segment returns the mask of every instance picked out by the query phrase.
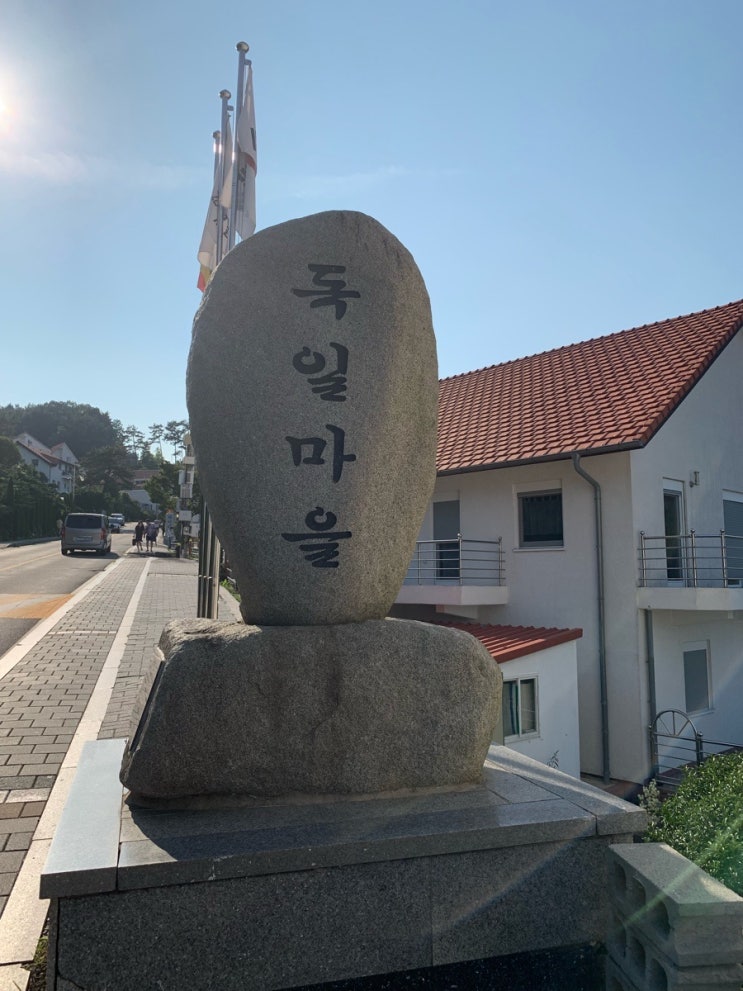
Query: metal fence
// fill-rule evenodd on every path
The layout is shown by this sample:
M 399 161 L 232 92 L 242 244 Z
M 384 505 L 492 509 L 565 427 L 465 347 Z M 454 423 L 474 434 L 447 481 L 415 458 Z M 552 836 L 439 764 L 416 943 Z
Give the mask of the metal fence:
M 60 517 L 60 509 L 46 499 L 40 500 L 21 505 L 13 504 L 0 506 L 0 540 L 14 540 L 53 536 L 57 534 L 56 520 Z
M 455 539 L 418 541 L 404 583 L 425 585 L 446 584 L 501 586 L 505 584 L 504 565 L 501 539 L 495 540 L 478 540 L 466 539 L 459 535 Z
M 644 587 L 663 587 L 671 585 L 714 588 L 737 586 L 743 586 L 743 536 L 729 534 L 722 530 L 713 535 L 698 534 L 692 529 L 689 533 L 673 536 L 650 536 L 641 531 L 640 550 L 640 584 Z
M 680 785 L 685 768 L 699 765 L 709 757 L 719 754 L 735 752 L 743 752 L 743 745 L 705 739 L 698 730 L 688 714 L 680 710 L 668 709 L 658 713 L 650 727 L 650 745 L 652 765 L 652 777 L 662 786 L 672 789 Z

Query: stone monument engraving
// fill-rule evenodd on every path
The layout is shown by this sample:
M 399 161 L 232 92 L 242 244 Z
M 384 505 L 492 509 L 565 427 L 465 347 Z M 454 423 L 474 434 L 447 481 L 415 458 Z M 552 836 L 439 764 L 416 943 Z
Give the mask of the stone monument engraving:
M 501 671 L 482 645 L 466 633 L 427 624 L 385 619 L 406 572 L 435 478 L 437 364 L 428 293 L 412 256 L 389 231 L 364 214 L 337 210 L 277 225 L 241 243 L 219 266 L 196 315 L 188 371 L 188 400 L 192 435 L 202 487 L 240 589 L 245 625 L 207 621 L 175 622 L 163 634 L 156 678 L 154 667 L 121 770 L 133 804 L 246 802 L 256 798 L 389 793 L 409 789 L 447 788 L 478 783 L 500 705 Z

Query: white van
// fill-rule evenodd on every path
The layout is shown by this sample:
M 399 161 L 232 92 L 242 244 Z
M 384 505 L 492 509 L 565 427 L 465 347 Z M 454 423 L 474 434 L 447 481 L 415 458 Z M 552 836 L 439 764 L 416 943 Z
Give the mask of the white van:
M 111 534 L 106 514 L 95 513 L 71 513 L 66 516 L 61 532 L 61 551 L 63 555 L 79 550 L 92 550 L 101 555 L 111 551 Z

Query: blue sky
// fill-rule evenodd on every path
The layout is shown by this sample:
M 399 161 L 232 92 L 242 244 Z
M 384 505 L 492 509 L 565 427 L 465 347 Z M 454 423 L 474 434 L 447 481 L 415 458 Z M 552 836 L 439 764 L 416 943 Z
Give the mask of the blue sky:
M 430 291 L 442 377 L 743 297 L 741 126 L 743 4 L 736 0 L 626 0 L 614 4 L 585 0 L 382 0 L 323 5 L 306 0 L 223 1 L 214 7 L 187 0 L 2 0 L 0 15 L 0 282 L 1 296 L 0 404 L 69 400 L 96 405 L 124 423 L 140 426 L 186 416 L 184 376 L 192 319 L 200 299 L 196 256 L 212 183 L 212 132 L 219 127 L 219 89 L 236 90 L 236 41 L 248 41 L 253 62 L 258 142 L 257 229 L 326 209 L 360 209 L 386 225 L 413 253 Z

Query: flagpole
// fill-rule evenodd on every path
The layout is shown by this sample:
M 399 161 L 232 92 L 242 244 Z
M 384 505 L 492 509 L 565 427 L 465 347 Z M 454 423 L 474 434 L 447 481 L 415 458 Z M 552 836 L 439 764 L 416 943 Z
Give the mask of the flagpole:
M 218 618 L 219 576 L 221 557 L 221 545 L 214 529 L 207 504 L 205 500 L 202 504 L 202 516 L 200 528 L 199 553 L 199 571 L 197 587 L 197 617 L 214 619 Z M 222 205 L 222 192 L 228 169 L 229 156 L 233 154 L 232 148 L 225 149 L 226 136 L 229 132 L 228 124 L 229 118 L 231 93 L 224 88 L 219 95 L 222 103 L 221 112 L 221 131 L 214 133 L 215 143 L 215 172 L 218 176 L 217 227 L 216 265 L 220 263 L 223 257 L 225 236 L 225 224 L 229 225 L 229 217 Z
M 235 164 L 232 180 L 232 192 L 230 209 L 228 243 L 228 251 L 235 246 L 238 177 L 238 128 L 240 115 L 242 111 L 244 96 L 244 85 L 245 67 L 248 63 L 247 54 L 249 50 L 249 44 L 241 40 L 236 46 L 238 57 L 237 95 L 235 117 L 233 157 Z

